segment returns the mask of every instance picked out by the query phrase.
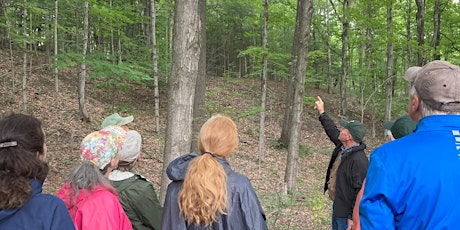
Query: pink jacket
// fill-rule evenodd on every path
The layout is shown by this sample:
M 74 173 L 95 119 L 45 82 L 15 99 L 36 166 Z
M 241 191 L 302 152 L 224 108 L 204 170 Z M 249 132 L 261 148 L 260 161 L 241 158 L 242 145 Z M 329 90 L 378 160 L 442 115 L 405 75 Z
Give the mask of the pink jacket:
M 74 199 L 73 190 L 69 183 L 66 183 L 58 192 L 57 196 L 63 200 L 67 207 L 77 230 L 132 230 L 132 226 L 119 201 L 117 195 L 103 187 L 98 185 L 94 191 L 80 190 L 78 196 Z

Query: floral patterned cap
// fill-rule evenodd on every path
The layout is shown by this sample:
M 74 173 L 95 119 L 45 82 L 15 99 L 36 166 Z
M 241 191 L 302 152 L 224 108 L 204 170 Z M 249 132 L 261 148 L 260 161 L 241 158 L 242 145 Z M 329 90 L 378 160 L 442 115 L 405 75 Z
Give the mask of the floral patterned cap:
M 81 143 L 80 152 L 82 160 L 86 160 L 91 162 L 95 165 L 100 169 L 104 169 L 110 162 L 118 153 L 122 146 L 126 136 L 126 130 L 119 126 L 109 126 L 105 128 L 91 133 L 84 138 Z

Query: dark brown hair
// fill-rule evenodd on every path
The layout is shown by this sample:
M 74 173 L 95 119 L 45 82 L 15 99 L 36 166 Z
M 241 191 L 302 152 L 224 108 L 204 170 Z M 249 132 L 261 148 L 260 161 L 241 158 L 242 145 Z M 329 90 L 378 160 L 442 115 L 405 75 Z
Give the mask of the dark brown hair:
M 45 136 L 40 121 L 33 116 L 22 114 L 12 114 L 0 120 L 0 143 L 11 142 L 16 142 L 18 145 L 7 147 L 0 147 L 0 209 L 8 209 L 21 207 L 32 194 L 32 189 L 29 183 L 30 178 L 44 181 L 48 173 L 48 165 L 37 156 L 44 154 L 44 146 Z

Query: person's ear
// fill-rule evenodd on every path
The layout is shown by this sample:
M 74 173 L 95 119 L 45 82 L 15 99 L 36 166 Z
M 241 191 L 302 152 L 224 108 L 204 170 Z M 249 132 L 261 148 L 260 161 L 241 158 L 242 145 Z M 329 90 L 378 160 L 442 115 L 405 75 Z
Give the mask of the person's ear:
M 422 118 L 421 107 L 421 100 L 418 95 L 412 95 L 411 97 L 410 95 L 408 110 L 409 115 L 414 122 L 417 123 Z
M 40 154 L 38 151 L 36 155 L 38 159 L 42 161 L 46 161 L 46 154 L 45 153 L 41 154 Z

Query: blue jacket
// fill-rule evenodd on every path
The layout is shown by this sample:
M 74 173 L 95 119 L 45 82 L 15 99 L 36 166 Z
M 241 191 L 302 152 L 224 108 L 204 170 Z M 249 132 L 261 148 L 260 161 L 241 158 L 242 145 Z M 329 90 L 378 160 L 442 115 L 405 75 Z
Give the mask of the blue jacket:
M 432 115 L 420 120 L 414 133 L 385 144 L 378 148 L 371 154 L 370 161 L 364 193 L 360 206 L 360 217 L 362 229 L 458 229 L 460 217 L 460 200 L 458 196 L 460 189 L 460 115 Z
M 189 164 L 197 154 L 194 153 L 181 156 L 170 163 L 167 169 L 168 176 L 173 182 L 168 186 L 163 211 L 162 223 L 161 230 L 186 230 L 203 229 L 224 230 L 264 230 L 268 229 L 265 220 L 265 215 L 255 192 L 247 177 L 232 170 L 228 162 L 219 158 L 215 158 L 223 167 L 227 174 L 227 184 L 228 200 L 227 215 L 223 215 L 218 216 L 218 221 L 214 223 L 209 227 L 191 225 L 187 226 L 185 221 L 179 210 L 178 201 L 178 195 L 182 187 L 182 184 Z
M 75 228 L 68 211 L 62 200 L 50 194 L 42 194 L 42 188 L 43 182 L 36 180 L 29 180 L 33 191 L 32 195 L 21 208 L 5 210 L 0 209 L 0 229 L 3 230 L 74 230 Z

